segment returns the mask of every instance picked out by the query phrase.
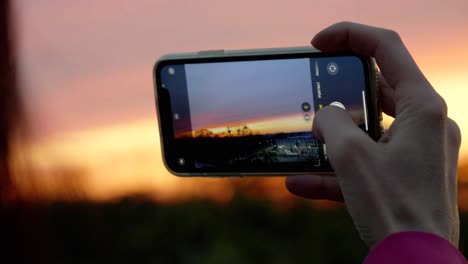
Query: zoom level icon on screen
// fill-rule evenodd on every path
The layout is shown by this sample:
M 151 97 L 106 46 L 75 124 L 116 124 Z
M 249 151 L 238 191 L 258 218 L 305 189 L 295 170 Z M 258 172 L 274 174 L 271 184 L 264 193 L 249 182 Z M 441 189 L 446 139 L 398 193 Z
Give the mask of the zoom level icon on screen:
M 301 107 L 304 112 L 309 112 L 311 109 L 311 105 L 309 103 L 305 102 L 303 103 L 302 103 Z

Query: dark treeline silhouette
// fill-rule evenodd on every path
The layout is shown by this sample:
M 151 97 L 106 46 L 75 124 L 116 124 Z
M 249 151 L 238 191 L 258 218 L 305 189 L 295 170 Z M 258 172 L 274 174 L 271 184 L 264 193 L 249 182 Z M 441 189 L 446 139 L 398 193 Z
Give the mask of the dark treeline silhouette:
M 214 138 L 221 137 L 237 137 L 250 136 L 258 134 L 258 132 L 251 130 L 248 125 L 242 125 L 240 126 L 228 126 L 224 131 L 217 133 L 215 133 L 208 129 L 199 129 L 193 132 L 193 136 L 194 138 L 207 137 L 211 138 L 216 137 Z

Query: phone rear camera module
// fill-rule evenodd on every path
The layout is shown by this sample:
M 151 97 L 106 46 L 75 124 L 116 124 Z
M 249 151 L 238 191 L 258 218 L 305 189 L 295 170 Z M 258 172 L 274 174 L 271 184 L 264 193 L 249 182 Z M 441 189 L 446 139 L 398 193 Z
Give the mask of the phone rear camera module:
M 180 158 L 178 159 L 178 163 L 180 166 L 184 166 L 186 163 L 185 159 L 184 158 Z
M 327 70 L 328 74 L 333 75 L 337 75 L 339 71 L 338 65 L 334 62 L 331 62 L 327 64 Z
M 170 75 L 174 75 L 175 73 L 175 69 L 172 67 L 171 66 L 168 70 L 168 72 Z

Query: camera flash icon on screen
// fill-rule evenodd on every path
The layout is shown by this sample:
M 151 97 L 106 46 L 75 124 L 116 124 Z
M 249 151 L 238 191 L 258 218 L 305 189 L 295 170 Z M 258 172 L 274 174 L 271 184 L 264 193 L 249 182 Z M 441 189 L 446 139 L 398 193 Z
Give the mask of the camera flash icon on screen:
M 171 66 L 168 70 L 168 72 L 170 75 L 174 75 L 175 73 L 175 69 L 172 67 Z

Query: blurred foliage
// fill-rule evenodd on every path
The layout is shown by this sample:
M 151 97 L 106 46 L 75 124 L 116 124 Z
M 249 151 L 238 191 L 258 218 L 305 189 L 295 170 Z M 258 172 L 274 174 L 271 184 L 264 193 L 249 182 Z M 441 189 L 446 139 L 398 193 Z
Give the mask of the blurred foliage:
M 35 206 L 32 214 L 29 208 L 26 215 L 21 213 L 22 224 L 25 228 L 22 232 L 24 238 L 33 241 L 23 254 L 28 254 L 31 249 L 37 251 L 31 253 L 47 261 L 36 259 L 35 263 L 203 263 L 359 263 L 365 258 L 368 249 L 360 239 L 345 209 L 341 207 L 322 211 L 305 200 L 299 200 L 286 209 L 277 207 L 269 200 L 250 199 L 238 193 L 230 203 L 221 204 L 208 200 L 196 200 L 180 203 L 160 204 L 142 196 L 129 197 L 113 202 L 101 203 L 79 202 L 56 202 L 49 205 Z M 461 217 L 462 230 L 460 248 L 463 253 L 468 253 L 468 214 L 464 213 Z M 28 263 L 21 260 L 15 263 Z

